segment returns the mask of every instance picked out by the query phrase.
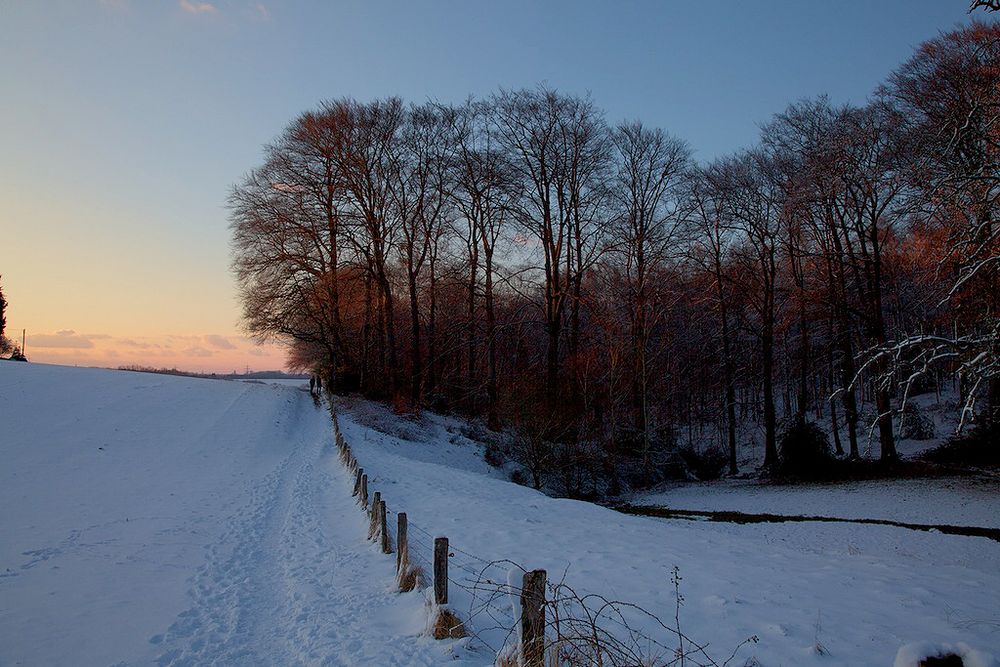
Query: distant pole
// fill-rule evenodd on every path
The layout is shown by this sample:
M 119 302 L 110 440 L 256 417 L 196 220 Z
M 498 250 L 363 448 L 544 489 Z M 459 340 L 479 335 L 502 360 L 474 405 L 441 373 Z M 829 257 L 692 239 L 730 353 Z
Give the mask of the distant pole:
M 26 329 L 22 329 L 22 343 L 21 352 L 22 356 L 26 356 L 25 353 L 25 333 Z

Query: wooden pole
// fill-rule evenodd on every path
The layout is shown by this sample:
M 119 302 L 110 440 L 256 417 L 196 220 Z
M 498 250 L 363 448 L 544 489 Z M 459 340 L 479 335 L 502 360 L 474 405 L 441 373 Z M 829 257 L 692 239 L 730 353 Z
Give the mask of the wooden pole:
M 382 553 L 387 554 L 393 553 L 392 552 L 389 533 L 387 529 L 386 504 L 383 499 L 379 503 L 378 516 L 379 514 L 379 522 L 380 544 Z
M 369 513 L 369 530 L 368 537 L 370 540 L 375 537 L 378 525 L 377 521 L 379 504 L 381 500 L 381 493 L 377 490 L 373 495 L 372 504 Z
M 434 541 L 433 583 L 435 603 L 439 605 L 447 604 L 448 600 L 448 557 L 449 543 L 447 537 L 437 537 Z
M 407 515 L 404 511 L 397 514 L 397 549 L 396 566 L 397 576 L 407 566 L 409 561 L 408 554 L 408 532 Z
M 360 498 L 362 507 L 367 511 L 368 505 L 368 478 L 367 474 L 363 474 L 361 478 L 361 496 Z
M 544 667 L 545 637 L 545 600 L 546 570 L 535 570 L 524 574 L 523 578 L 521 596 L 521 659 L 520 664 L 526 667 Z
M 356 477 L 354 487 L 352 494 L 355 497 L 359 495 L 361 487 L 361 482 L 363 473 L 363 469 L 359 468 L 356 473 Z

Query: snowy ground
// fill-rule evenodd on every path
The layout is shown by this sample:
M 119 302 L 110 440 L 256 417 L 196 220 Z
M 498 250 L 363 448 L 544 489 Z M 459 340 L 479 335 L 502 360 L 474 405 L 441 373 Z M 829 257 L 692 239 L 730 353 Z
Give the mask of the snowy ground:
M 391 593 L 393 561 L 364 541 L 364 519 L 350 499 L 350 481 L 333 453 L 328 416 L 299 388 L 27 364 L 0 364 L 0 637 L 0 664 L 489 665 L 505 633 L 475 607 L 471 595 L 454 585 L 452 604 L 479 638 L 438 643 L 423 635 L 426 612 L 422 595 Z M 507 482 L 503 473 L 484 464 L 480 449 L 461 434 L 460 423 L 440 416 L 406 421 L 369 402 L 339 401 L 343 432 L 391 511 L 408 511 L 416 560 L 427 560 L 432 536 L 447 535 L 453 547 L 452 576 L 461 584 L 494 559 L 510 559 L 591 592 L 630 601 L 672 620 L 676 601 L 668 579 L 673 565 L 681 570 L 682 628 L 722 660 L 744 638 L 757 634 L 761 642 L 743 649 L 732 665 L 892 665 L 900 646 L 916 641 L 955 644 L 1000 654 L 1000 544 L 985 538 L 953 536 L 882 526 L 813 523 L 737 525 L 630 517 L 592 504 L 553 498 Z M 810 501 L 811 495 L 774 499 L 743 489 L 766 509 L 821 502 L 861 516 L 902 497 L 892 511 L 907 519 L 942 514 L 964 524 L 997 515 L 990 488 L 908 492 L 863 485 L 838 497 Z M 489 612 L 502 622 L 508 610 L 500 599 Z M 669 644 L 672 640 L 648 623 L 641 630 Z M 507 567 L 486 571 L 501 579 Z
M 756 634 L 761 642 L 740 652 L 736 665 L 891 665 L 900 647 L 917 640 L 938 643 L 962 643 L 1000 654 L 1000 543 L 985 538 L 942 535 L 885 526 L 810 523 L 741 525 L 665 520 L 623 515 L 588 503 L 553 498 L 508 483 L 482 461 L 477 450 L 460 435 L 459 423 L 435 417 L 403 422 L 383 408 L 362 402 L 340 401 L 342 430 L 371 478 L 372 488 L 381 490 L 390 508 L 403 512 L 428 535 L 447 535 L 456 547 L 455 565 L 461 572 L 478 570 L 485 561 L 508 558 L 530 568 L 543 568 L 581 589 L 638 604 L 672 620 L 675 601 L 668 579 L 674 564 L 681 570 L 682 624 L 687 635 L 711 644 L 720 663 L 741 640 Z M 943 505 L 951 490 L 941 487 L 931 496 L 923 486 L 913 493 L 887 492 L 863 485 L 843 495 L 857 498 L 850 509 L 862 516 L 867 503 L 876 517 L 886 496 L 899 500 L 893 511 L 903 517 L 946 516 L 959 520 L 995 519 L 996 489 L 956 487 L 950 513 Z M 477 609 L 468 596 L 462 596 L 457 608 L 472 616 Z M 494 645 L 502 641 L 501 632 L 485 632 L 483 637 Z M 786 509 L 809 495 L 784 503 Z
M 0 363 L 0 537 L 0 665 L 295 665 L 435 665 L 450 661 L 455 642 L 437 642 L 422 636 L 426 615 L 420 594 L 398 595 L 388 591 L 393 563 L 364 541 L 364 521 L 350 498 L 349 482 L 333 453 L 328 414 L 314 406 L 307 392 L 277 386 L 41 365 Z

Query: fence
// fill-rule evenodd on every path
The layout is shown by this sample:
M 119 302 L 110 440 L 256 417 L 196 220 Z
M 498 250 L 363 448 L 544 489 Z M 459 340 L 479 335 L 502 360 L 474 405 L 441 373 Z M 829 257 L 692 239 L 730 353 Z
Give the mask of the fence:
M 518 639 L 516 647 L 518 664 L 527 667 L 544 667 L 545 639 L 546 572 L 542 570 L 523 572 L 521 585 L 516 587 L 488 576 L 490 569 L 502 569 L 503 561 L 490 562 L 451 546 L 447 537 L 434 536 L 410 522 L 406 512 L 397 512 L 395 541 L 390 533 L 386 500 L 378 490 L 369 496 L 369 477 L 341 433 L 337 416 L 333 414 L 334 433 L 340 460 L 354 477 L 353 494 L 361 508 L 368 515 L 368 539 L 378 543 L 383 554 L 395 554 L 397 587 L 402 591 L 431 586 L 433 605 L 432 635 L 437 639 L 463 637 L 470 630 L 448 606 L 450 584 L 459 586 L 470 593 L 474 602 L 470 610 L 470 621 L 483 617 L 490 619 L 490 629 L 503 628 L 508 638 L 516 632 Z M 457 563 L 457 567 L 473 579 L 463 582 L 449 576 L 449 561 L 457 552 L 482 565 L 478 570 L 468 564 Z M 516 619 L 511 609 L 503 608 L 500 596 L 515 590 L 519 597 L 520 618 Z M 423 554 L 432 554 L 429 562 Z
M 527 570 L 511 560 L 488 560 L 456 547 L 446 536 L 434 536 L 410 520 L 406 512 L 390 512 L 380 490 L 369 495 L 369 478 L 342 434 L 332 403 L 330 407 L 339 459 L 354 478 L 352 494 L 368 517 L 368 540 L 378 543 L 382 554 L 395 554 L 396 586 L 403 592 L 426 588 L 432 605 L 430 626 L 435 639 L 474 636 L 497 655 L 497 664 L 503 667 L 558 667 L 562 665 L 691 665 L 695 667 L 726 667 L 745 644 L 758 642 L 757 637 L 749 637 L 737 646 L 726 660 L 717 663 L 706 651 L 706 645 L 695 642 L 680 630 L 680 577 L 675 567 L 672 579 L 677 606 L 673 626 L 636 605 L 593 594 L 580 594 L 563 582 L 549 583 L 546 570 Z M 461 588 L 472 599 L 465 622 L 449 607 L 449 587 Z M 641 619 L 677 642 L 673 646 L 636 629 L 629 619 Z M 500 646 L 493 645 L 482 635 L 497 630 L 503 638 Z M 395 541 L 389 528 L 392 513 L 396 518 Z M 450 573 L 452 566 L 462 574 L 454 576 Z

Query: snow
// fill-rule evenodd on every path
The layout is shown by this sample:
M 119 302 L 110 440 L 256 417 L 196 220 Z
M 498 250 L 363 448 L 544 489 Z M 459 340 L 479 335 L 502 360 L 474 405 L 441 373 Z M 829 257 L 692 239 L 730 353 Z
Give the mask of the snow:
M 505 472 L 487 465 L 467 426 L 455 419 L 430 415 L 407 420 L 364 400 L 337 400 L 342 431 L 391 512 L 408 512 L 413 561 L 426 567 L 434 535 L 452 540 L 450 605 L 476 635 L 466 640 L 434 641 L 427 636 L 428 610 L 425 592 L 393 592 L 394 560 L 366 541 L 366 519 L 350 498 L 352 481 L 337 459 L 328 414 L 302 388 L 29 364 L 0 365 L 0 664 L 491 665 L 497 649 L 512 640 L 509 598 L 484 601 L 463 588 L 481 571 L 501 584 L 520 572 L 499 558 L 548 571 L 550 581 L 563 579 L 576 589 L 634 603 L 672 622 L 676 601 L 669 577 L 675 564 L 681 570 L 682 628 L 721 661 L 745 638 L 756 634 L 760 643 L 743 647 L 731 665 L 887 665 L 910 659 L 914 641 L 959 648 L 987 665 L 1000 650 L 1000 543 L 991 540 L 873 525 L 807 523 L 740 525 L 627 516 L 593 504 L 551 497 L 507 481 Z M 833 505 L 852 515 L 994 525 L 996 501 L 990 487 L 957 483 L 953 488 L 866 485 L 787 496 L 737 487 L 718 496 L 744 510 Z M 670 644 L 662 629 L 635 615 L 628 617 L 644 633 Z M 691 486 L 688 499 L 709 505 L 711 493 Z
M 188 665 L 227 664 L 438 665 L 462 646 L 422 636 L 427 617 L 422 595 L 390 592 L 395 565 L 365 541 L 364 518 L 350 499 L 349 479 L 335 457 L 328 413 L 315 407 L 307 392 L 278 386 L 30 364 L 0 364 L 0 457 L 0 536 L 0 664 Z
M 429 535 L 447 535 L 455 553 L 452 566 L 459 575 L 485 567 L 483 561 L 510 559 L 529 569 L 542 568 L 580 590 L 632 602 L 672 622 L 675 600 L 669 581 L 672 566 L 681 568 L 682 630 L 695 640 L 710 642 L 719 663 L 746 637 L 757 635 L 760 643 L 743 648 L 734 664 L 755 659 L 759 665 L 891 665 L 900 646 L 918 639 L 946 643 L 964 642 L 982 651 L 998 652 L 1000 640 L 1000 543 L 981 537 L 966 537 L 877 525 L 800 523 L 743 525 L 665 520 L 625 515 L 589 503 L 553 498 L 482 472 L 481 452 L 461 437 L 457 423 L 433 416 L 405 421 L 381 407 L 358 401 L 339 401 L 341 429 L 369 477 L 370 489 L 381 491 L 390 510 L 406 511 L 414 535 L 414 524 Z M 859 486 L 858 512 L 867 504 L 876 513 L 881 498 L 873 487 Z M 493 647 L 504 642 L 504 632 L 487 630 L 494 622 L 480 618 L 483 639 Z M 476 603 L 461 591 L 453 606 L 467 618 L 476 614 Z M 923 502 L 927 516 L 934 516 L 941 493 Z M 670 639 L 648 622 L 641 630 L 668 643 Z M 990 510 L 969 509 L 968 518 Z M 504 572 L 489 575 L 503 581 Z M 982 500 L 976 491 L 969 502 Z

